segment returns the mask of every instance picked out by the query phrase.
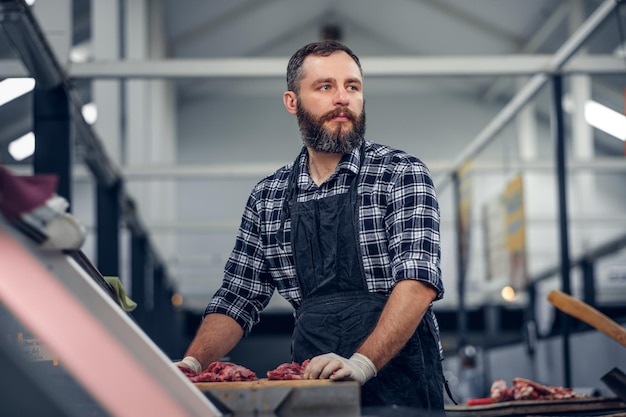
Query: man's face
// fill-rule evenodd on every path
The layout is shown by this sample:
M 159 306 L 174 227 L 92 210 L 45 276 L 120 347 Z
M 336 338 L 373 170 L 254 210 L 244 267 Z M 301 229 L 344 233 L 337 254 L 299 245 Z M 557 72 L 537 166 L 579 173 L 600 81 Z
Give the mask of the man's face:
M 296 114 L 305 145 L 318 152 L 337 153 L 343 154 L 348 153 L 353 149 L 361 144 L 365 131 L 365 115 L 362 88 L 362 78 L 358 67 L 349 55 L 343 52 L 336 52 L 327 57 L 311 56 L 306 58 L 302 67 L 304 75 L 300 83 L 300 90 L 297 98 L 297 109 Z

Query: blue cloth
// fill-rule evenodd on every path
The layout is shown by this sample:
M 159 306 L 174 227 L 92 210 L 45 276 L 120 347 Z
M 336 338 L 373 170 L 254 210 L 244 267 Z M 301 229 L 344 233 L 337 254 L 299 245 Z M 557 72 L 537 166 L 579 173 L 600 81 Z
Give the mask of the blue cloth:
M 359 238 L 368 292 L 389 295 L 396 282 L 405 279 L 415 279 L 429 283 L 437 290 L 437 299 L 442 298 L 444 293 L 440 265 L 440 214 L 434 186 L 428 169 L 419 159 L 405 152 L 383 145 L 366 142 L 364 160 L 357 189 L 359 197 Z M 298 283 L 290 240 L 291 222 L 285 207 L 286 188 L 294 163 L 299 164 L 301 173 L 297 178 L 297 202 L 303 202 L 346 193 L 350 187 L 351 178 L 359 172 L 360 148 L 343 157 L 334 173 L 319 187 L 310 179 L 307 167 L 308 154 L 304 148 L 295 162 L 281 168 L 261 181 L 253 188 L 245 207 L 234 248 L 226 264 L 223 284 L 208 304 L 204 314 L 215 313 L 226 314 L 237 321 L 247 335 L 260 318 L 260 314 L 276 289 L 297 311 L 302 301 L 302 295 Z M 428 313 L 435 319 L 431 308 Z

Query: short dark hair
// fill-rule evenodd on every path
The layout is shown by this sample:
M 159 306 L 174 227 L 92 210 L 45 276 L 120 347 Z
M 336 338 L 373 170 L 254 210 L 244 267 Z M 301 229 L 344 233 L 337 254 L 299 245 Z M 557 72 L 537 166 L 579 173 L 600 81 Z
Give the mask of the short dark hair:
M 362 68 L 358 57 L 345 45 L 339 42 L 331 40 L 326 40 L 324 41 L 309 43 L 294 53 L 288 62 L 286 78 L 288 90 L 298 93 L 299 91 L 299 84 L 303 76 L 302 71 L 302 65 L 306 57 L 310 55 L 326 57 L 337 51 L 344 51 L 355 61 L 362 76 Z

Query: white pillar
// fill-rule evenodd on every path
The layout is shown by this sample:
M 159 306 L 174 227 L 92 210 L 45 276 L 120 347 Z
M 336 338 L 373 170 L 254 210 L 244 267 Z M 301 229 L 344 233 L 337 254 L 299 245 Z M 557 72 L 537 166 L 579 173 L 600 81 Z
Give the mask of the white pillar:
M 144 166 L 149 163 L 148 150 L 150 145 L 149 134 L 149 84 L 146 80 L 130 79 L 125 81 L 125 89 L 126 129 L 125 133 L 126 155 L 126 166 Z M 134 60 L 144 60 L 149 58 L 148 50 L 149 46 L 148 29 L 148 0 L 132 0 L 124 2 L 124 27 L 126 36 L 124 40 L 126 54 L 125 59 Z M 129 187 L 133 196 L 137 199 L 140 206 L 144 205 L 146 199 L 144 195 L 147 190 L 138 183 L 130 183 Z M 145 215 L 149 207 L 140 207 L 140 212 Z
M 547 209 L 546 200 L 538 199 L 536 190 L 542 189 L 545 180 L 540 172 L 529 170 L 521 172 L 523 183 L 523 201 L 525 245 L 525 271 L 529 271 L 537 262 L 534 256 L 532 242 L 538 239 L 543 239 L 543 231 L 539 231 L 535 224 L 531 223 L 530 219 L 539 215 Z M 539 156 L 538 144 L 539 140 L 539 135 L 535 102 L 531 100 L 516 115 L 516 127 L 520 162 L 529 162 L 537 160 Z M 517 77 L 516 84 L 519 90 L 528 81 L 528 77 Z M 513 271 L 510 264 L 509 251 L 505 250 L 508 274 L 512 277 Z M 508 236 L 505 231 L 504 237 Z M 523 280 L 528 278 L 523 276 Z M 506 229 L 506 221 L 504 226 Z
M 176 97 L 173 83 L 167 80 L 127 80 L 126 85 L 126 149 L 128 166 L 148 166 L 157 164 L 174 165 L 177 161 L 176 134 Z M 126 0 L 124 4 L 126 37 L 125 41 L 126 58 L 136 60 L 164 58 L 166 49 L 162 6 L 160 0 Z M 129 184 L 130 191 L 136 200 L 143 218 L 149 222 L 173 222 L 177 216 L 175 181 L 159 180 L 143 184 L 139 183 Z M 164 258 L 175 253 L 176 237 L 172 235 L 156 236 L 155 243 Z
M 591 160 L 595 157 L 593 128 L 586 122 L 584 112 L 585 105 L 591 98 L 591 80 L 589 75 L 570 75 L 570 96 L 573 103 L 571 117 L 572 145 L 572 158 L 581 161 Z M 580 170 L 571 174 L 572 181 L 570 184 L 573 190 L 569 193 L 572 211 L 584 218 L 589 217 L 595 211 L 597 203 L 594 170 L 588 170 Z M 573 0 L 571 6 L 571 10 L 569 22 L 571 34 L 584 20 L 584 3 L 580 0 Z M 578 228 L 583 245 L 581 249 L 586 250 L 586 241 L 593 241 L 592 235 L 594 226 L 584 223 Z M 584 48 L 580 53 L 585 53 Z
M 93 100 L 98 110 L 98 118 L 93 127 L 102 141 L 106 150 L 112 161 L 121 166 L 123 158 L 121 147 L 121 97 L 119 80 L 93 80 L 92 85 Z M 93 51 L 95 60 L 118 60 L 120 56 L 120 12 L 118 0 L 108 1 L 91 1 L 91 20 Z

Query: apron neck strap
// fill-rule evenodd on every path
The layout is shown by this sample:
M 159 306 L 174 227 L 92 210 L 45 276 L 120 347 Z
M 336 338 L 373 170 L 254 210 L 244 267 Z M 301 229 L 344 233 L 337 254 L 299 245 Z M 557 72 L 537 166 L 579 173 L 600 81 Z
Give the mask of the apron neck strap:
M 302 157 L 306 156 L 307 148 L 304 146 L 294 161 L 292 170 L 289 176 L 286 191 L 283 200 L 281 211 L 281 219 L 279 229 L 277 230 L 276 239 L 280 247 L 282 248 L 284 243 L 283 236 L 285 222 L 289 215 L 289 203 L 295 194 L 297 189 L 297 182 L 298 176 L 301 172 L 301 165 L 300 161 Z M 365 139 L 363 139 L 359 148 L 360 155 L 359 156 L 359 162 L 358 171 L 356 177 L 356 181 L 353 180 L 350 189 L 355 189 L 359 179 L 361 168 L 363 165 L 365 157 Z

